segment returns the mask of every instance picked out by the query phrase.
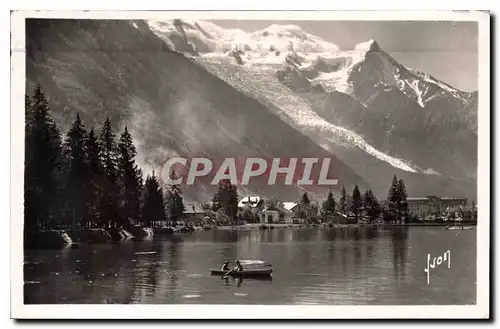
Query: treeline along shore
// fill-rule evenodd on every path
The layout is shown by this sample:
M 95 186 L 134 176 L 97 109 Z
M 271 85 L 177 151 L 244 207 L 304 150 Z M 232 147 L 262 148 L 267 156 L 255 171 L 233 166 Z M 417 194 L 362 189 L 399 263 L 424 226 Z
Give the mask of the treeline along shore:
M 25 169 L 24 192 L 24 248 L 58 248 L 67 244 L 118 241 L 132 238 L 140 239 L 157 234 L 171 234 L 176 231 L 189 232 L 196 228 L 186 223 L 186 210 L 180 185 L 163 186 L 154 172 L 145 176 L 136 163 L 137 152 L 127 127 L 117 136 L 108 117 L 98 130 L 85 126 L 78 115 L 64 137 L 51 115 L 48 102 L 39 85 L 33 94 L 25 97 Z M 331 227 L 336 224 L 381 223 L 385 225 L 424 225 L 409 212 L 407 193 L 404 181 L 394 176 L 389 189 L 387 200 L 379 202 L 369 188 L 362 194 L 357 185 L 349 195 L 343 187 L 337 200 L 331 191 L 321 204 L 310 201 L 306 192 L 300 200 L 300 225 L 270 225 L 264 220 L 266 211 L 283 209 L 283 203 L 277 197 L 266 200 L 261 199 L 257 205 L 240 207 L 237 187 L 231 184 L 229 180 L 221 180 L 212 201 L 203 203 L 203 221 L 197 225 L 196 229 L 240 227 L 244 223 L 249 229 L 256 228 L 263 229 L 285 227 L 322 226 Z
M 159 232 L 171 233 L 172 229 L 166 227 L 160 228 L 158 223 L 165 223 L 168 217 L 173 224 L 181 218 L 184 208 L 181 194 L 178 186 L 170 186 L 165 193 L 154 173 L 143 178 L 143 174 L 136 164 L 136 149 L 127 128 L 117 137 L 112 129 L 110 120 L 106 119 L 100 131 L 85 127 L 78 115 L 65 136 L 62 135 L 51 115 L 47 100 L 39 85 L 33 95 L 25 97 L 25 170 L 24 193 L 24 244 L 26 248 L 41 248 L 56 247 L 73 242 L 103 242 L 131 238 L 143 238 L 154 233 L 153 229 Z

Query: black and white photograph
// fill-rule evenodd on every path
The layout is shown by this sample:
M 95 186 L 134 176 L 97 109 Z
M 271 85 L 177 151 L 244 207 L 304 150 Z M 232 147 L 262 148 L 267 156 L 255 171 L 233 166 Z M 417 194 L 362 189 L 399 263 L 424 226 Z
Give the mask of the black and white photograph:
M 485 12 L 274 12 L 18 12 L 11 13 L 12 139 L 17 143 L 11 154 L 11 229 L 12 315 L 17 318 L 274 318 L 489 318 L 490 192 L 490 59 L 489 14 Z M 95 305 L 95 313 L 79 307 Z M 115 304 L 107 312 L 101 304 Z

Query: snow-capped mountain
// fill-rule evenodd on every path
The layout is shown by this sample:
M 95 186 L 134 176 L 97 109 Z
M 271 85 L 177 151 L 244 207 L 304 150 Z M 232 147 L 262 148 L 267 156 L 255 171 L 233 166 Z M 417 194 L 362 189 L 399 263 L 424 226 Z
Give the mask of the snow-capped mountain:
M 185 20 L 176 19 L 167 21 L 148 21 L 150 28 L 162 38 L 169 46 L 173 50 L 181 52 L 189 52 L 201 54 L 212 53 L 227 53 L 231 51 L 244 51 L 252 54 L 256 63 L 277 52 L 289 51 L 312 52 L 335 52 L 339 50 L 337 46 L 306 32 L 298 26 L 292 25 L 272 25 L 265 29 L 250 33 L 245 32 L 239 29 L 224 29 L 211 22 L 203 21 L 189 22 Z
M 337 144 L 360 149 L 376 158 L 404 171 L 472 179 L 476 176 L 477 130 L 477 93 L 463 92 L 427 74 L 400 64 L 375 41 L 371 40 L 358 44 L 350 51 L 342 51 L 335 45 L 313 35 L 294 25 L 272 25 L 265 29 L 251 33 L 235 29 L 226 30 L 210 22 L 188 22 L 176 21 L 148 22 L 151 29 L 174 49 L 186 53 L 182 43 L 176 43 L 176 35 L 184 35 L 183 42 L 198 45 L 189 52 L 199 64 L 237 89 L 265 104 L 272 104 L 278 115 L 322 146 L 330 150 Z M 443 161 L 443 156 L 451 161 Z
M 328 122 L 320 116 L 302 99 L 294 95 L 292 91 L 281 84 L 274 71 L 290 61 L 300 69 L 308 70 L 312 65 L 312 60 L 297 54 L 321 54 L 328 50 L 335 53 L 340 52 L 338 47 L 319 38 L 311 35 L 294 25 L 272 25 L 265 29 L 252 33 L 232 29 L 227 31 L 210 22 L 197 22 L 189 23 L 179 20 L 174 20 L 165 22 L 153 21 L 149 22 L 150 27 L 172 48 L 177 50 L 184 49 L 174 42 L 177 36 L 184 36 L 184 44 L 192 45 L 187 52 L 197 52 L 201 59 L 200 63 L 210 71 L 238 89 L 265 102 L 270 102 L 282 118 L 317 140 L 320 133 L 323 146 L 328 142 L 361 148 L 381 160 L 389 163 L 397 168 L 415 173 L 419 169 L 400 159 L 393 158 L 370 145 L 358 134 Z M 370 45 L 359 45 L 360 50 L 364 47 L 370 48 Z M 232 64 L 237 64 L 243 67 L 233 67 Z
M 116 132 L 120 132 L 126 124 L 138 149 L 138 160 L 145 173 L 162 172 L 162 166 L 168 158 L 179 156 L 187 158 L 206 157 L 218 162 L 225 158 L 244 159 L 248 157 L 273 158 L 330 158 L 330 172 L 337 176 L 341 184 L 351 189 L 356 183 L 364 187 L 369 186 L 363 179 L 334 155 L 325 150 L 282 120 L 256 100 L 243 94 L 194 63 L 183 55 L 172 51 L 142 22 L 111 21 L 29 20 L 27 24 L 27 93 L 32 94 L 36 83 L 40 83 L 48 99 L 52 114 L 59 123 L 64 133 L 79 114 L 87 127 L 93 126 L 98 131 L 106 117 L 110 117 Z M 295 200 L 304 192 L 301 186 L 267 185 L 267 177 L 263 176 L 252 180 L 252 185 L 240 187 L 239 192 L 265 196 L 279 196 L 285 199 Z M 217 188 L 208 181 L 198 180 L 201 184 L 183 187 L 184 194 L 188 199 L 201 201 L 210 199 Z M 328 186 L 316 192 L 326 194 Z
M 338 176 L 340 184 L 349 189 L 356 183 L 363 187 L 371 186 L 381 199 L 385 196 L 390 180 L 395 173 L 406 181 L 410 195 L 437 194 L 451 196 L 474 195 L 475 182 L 463 178 L 450 169 L 460 165 L 458 172 L 468 170 L 473 166 L 462 158 L 466 152 L 471 152 L 472 142 L 466 143 L 469 133 L 455 117 L 452 110 L 435 110 L 439 104 L 448 106 L 451 93 L 445 97 L 423 98 L 428 101 L 423 108 L 396 85 L 377 77 L 386 87 L 377 89 L 366 99 L 361 71 L 370 76 L 369 67 L 375 70 L 371 54 L 378 51 L 372 43 L 347 52 L 294 26 L 274 26 L 252 33 L 234 29 L 223 29 L 210 22 L 187 22 L 180 20 L 162 22 L 114 21 L 31 20 L 27 25 L 27 91 L 32 90 L 34 83 L 40 83 L 48 97 L 55 118 L 67 128 L 78 112 L 87 126 L 101 124 L 108 115 L 118 130 L 127 124 L 138 146 L 140 163 L 147 171 L 162 164 L 170 156 L 205 156 L 218 159 L 226 157 L 327 157 L 333 159 L 331 166 Z M 248 187 L 248 193 L 265 196 L 270 195 L 291 199 L 302 192 L 300 187 L 272 186 L 258 183 Z M 204 199 L 211 196 L 210 185 L 192 190 L 191 199 Z M 459 111 L 470 114 L 467 120 L 474 122 L 474 107 L 470 101 Z M 444 160 L 451 153 L 458 155 L 448 161 Z M 337 78 L 328 80 L 328 74 Z
M 413 99 L 422 107 L 433 98 L 449 94 L 465 103 L 469 101 L 470 93 L 463 92 L 426 74 L 399 64 L 388 54 L 381 50 L 380 45 L 373 39 L 359 44 L 349 51 L 340 51 L 339 47 L 307 32 L 295 25 L 271 25 L 267 28 L 251 33 L 238 29 L 224 29 L 213 23 L 205 21 L 189 22 L 178 19 L 167 21 L 148 21 L 150 28 L 158 35 L 174 50 L 181 52 L 192 52 L 204 57 L 227 59 L 240 64 L 249 66 L 272 67 L 287 63 L 293 65 L 299 70 L 312 82 L 321 84 L 326 90 L 358 95 L 361 100 L 366 101 L 366 97 L 359 88 L 380 88 L 394 86 Z M 235 58 L 235 52 L 242 61 Z M 368 79 L 374 83 L 367 83 Z

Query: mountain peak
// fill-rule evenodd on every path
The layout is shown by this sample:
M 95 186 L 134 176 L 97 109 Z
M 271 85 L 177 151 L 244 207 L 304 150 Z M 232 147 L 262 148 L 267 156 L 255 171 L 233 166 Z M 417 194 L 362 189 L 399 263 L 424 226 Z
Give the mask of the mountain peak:
M 354 49 L 356 50 L 354 51 L 362 52 L 379 51 L 381 50 L 379 44 L 374 40 L 372 39 L 368 40 L 368 41 L 357 44 Z
M 272 24 L 265 29 L 261 31 L 265 31 L 278 33 L 282 32 L 286 33 L 290 33 L 294 34 L 297 33 L 301 34 L 305 34 L 305 31 L 300 27 L 296 25 L 289 24 L 283 25 L 276 24 Z

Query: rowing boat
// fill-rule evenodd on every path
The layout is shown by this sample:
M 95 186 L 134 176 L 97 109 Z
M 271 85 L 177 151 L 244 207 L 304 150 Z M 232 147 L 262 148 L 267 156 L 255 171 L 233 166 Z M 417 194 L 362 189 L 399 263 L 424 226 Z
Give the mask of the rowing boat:
M 211 274 L 214 275 L 220 275 L 222 276 L 226 275 L 238 277 L 252 277 L 271 276 L 273 273 L 273 269 L 269 268 L 261 269 L 256 269 L 258 268 L 254 269 L 243 269 L 243 271 L 232 271 L 216 269 L 210 269 Z

